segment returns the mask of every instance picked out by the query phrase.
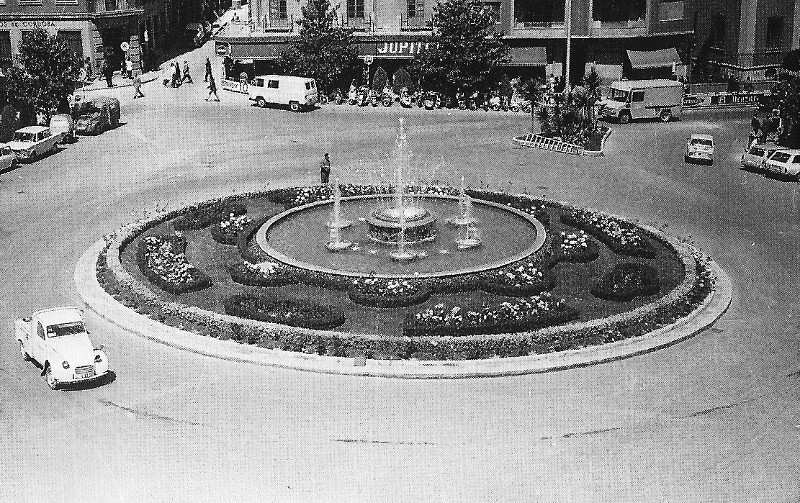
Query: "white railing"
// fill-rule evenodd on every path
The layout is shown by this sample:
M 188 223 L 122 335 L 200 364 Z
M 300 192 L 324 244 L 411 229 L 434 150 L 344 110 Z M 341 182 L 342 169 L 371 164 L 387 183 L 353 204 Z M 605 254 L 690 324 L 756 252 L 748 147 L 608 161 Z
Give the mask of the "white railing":
M 546 137 L 539 134 L 529 133 L 523 136 L 514 137 L 514 142 L 522 146 L 533 148 L 537 148 L 577 155 L 583 155 L 584 147 L 566 142 L 559 139 Z

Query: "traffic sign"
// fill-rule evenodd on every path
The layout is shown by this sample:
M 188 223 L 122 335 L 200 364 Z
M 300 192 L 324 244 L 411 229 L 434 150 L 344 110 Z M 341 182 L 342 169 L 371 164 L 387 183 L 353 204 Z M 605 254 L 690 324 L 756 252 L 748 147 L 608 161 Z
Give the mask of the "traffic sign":
M 120 44 L 121 51 L 127 52 L 128 51 L 130 47 L 128 42 L 124 41 Z
M 365 54 L 364 59 L 365 64 L 369 65 L 373 64 L 374 60 L 374 56 L 372 55 L 366 55 Z

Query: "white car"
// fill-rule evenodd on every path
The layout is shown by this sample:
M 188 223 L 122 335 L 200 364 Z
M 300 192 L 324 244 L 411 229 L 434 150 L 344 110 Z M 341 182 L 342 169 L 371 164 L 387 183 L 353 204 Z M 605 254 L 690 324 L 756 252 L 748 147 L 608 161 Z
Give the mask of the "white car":
M 54 389 L 64 384 L 91 381 L 105 376 L 109 370 L 108 360 L 101 346 L 96 349 L 90 340 L 82 319 L 81 311 L 74 307 L 57 307 L 34 312 L 30 317 L 20 318 L 15 321 L 15 332 L 22 356 L 26 361 L 32 359 L 40 364 L 49 386 Z
M 800 150 L 794 149 L 790 150 L 777 150 L 771 153 L 763 162 L 761 167 L 766 170 L 775 173 L 793 177 L 800 181 Z
M 13 169 L 17 166 L 18 162 L 16 156 L 11 149 L 7 144 L 0 144 L 0 173 Z
M 764 160 L 777 150 L 781 150 L 781 148 L 773 144 L 754 144 L 744 151 L 741 159 L 741 163 L 744 168 L 758 169 L 762 167 Z
M 49 153 L 55 149 L 60 137 L 52 135 L 49 127 L 39 126 L 28 126 L 15 131 L 13 139 L 8 145 L 20 161 L 26 162 L 30 162 Z
M 714 155 L 714 140 L 712 135 L 702 134 L 692 134 L 687 140 L 685 156 L 685 162 L 702 162 L 712 164 Z

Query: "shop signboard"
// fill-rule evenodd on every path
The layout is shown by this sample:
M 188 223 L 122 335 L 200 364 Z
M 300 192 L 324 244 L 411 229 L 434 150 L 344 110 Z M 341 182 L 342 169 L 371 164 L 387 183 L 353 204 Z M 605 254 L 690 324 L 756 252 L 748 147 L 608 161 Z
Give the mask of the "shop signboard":
M 412 59 L 417 55 L 423 52 L 430 47 L 430 42 L 423 40 L 386 40 L 388 41 L 365 42 L 359 43 L 359 52 L 362 58 L 366 59 L 370 56 L 377 59 Z

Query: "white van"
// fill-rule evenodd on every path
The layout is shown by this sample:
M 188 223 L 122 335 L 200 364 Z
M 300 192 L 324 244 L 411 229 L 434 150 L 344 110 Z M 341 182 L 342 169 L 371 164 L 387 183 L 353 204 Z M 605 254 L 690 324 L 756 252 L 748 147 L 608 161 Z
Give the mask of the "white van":
M 679 117 L 682 111 L 683 96 L 684 88 L 681 82 L 665 79 L 654 79 L 650 80 L 625 80 L 613 82 L 608 96 L 601 101 L 604 116 L 617 119 L 622 123 L 628 123 L 631 119 L 648 118 L 660 118 L 664 123 L 675 117 Z
M 311 109 L 318 101 L 318 96 L 316 84 L 314 79 L 294 76 L 270 75 L 262 75 L 254 78 L 248 87 L 249 99 L 261 107 L 269 105 L 288 105 L 292 111 L 298 111 L 302 108 Z

